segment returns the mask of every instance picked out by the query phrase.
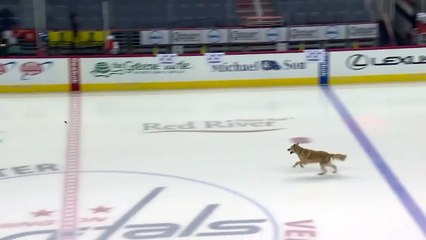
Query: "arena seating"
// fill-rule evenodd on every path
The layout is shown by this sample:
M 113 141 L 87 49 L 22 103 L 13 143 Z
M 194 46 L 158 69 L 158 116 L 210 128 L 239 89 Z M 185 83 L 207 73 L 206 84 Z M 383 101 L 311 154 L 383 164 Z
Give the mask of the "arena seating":
M 251 0 L 235 0 L 236 4 L 236 10 L 239 16 L 240 24 L 246 26 L 282 26 L 282 17 L 278 12 L 277 8 L 275 7 L 274 0 L 259 0 L 255 1 Z
M 238 25 L 238 19 L 234 7 L 233 0 L 159 0 L 148 1 L 132 0 L 122 0 L 118 1 L 111 1 L 110 9 L 111 27 L 115 29 L 165 28 L 170 27 L 221 27 L 234 25 Z M 102 29 L 102 0 L 47 0 L 48 29 L 60 29 L 69 28 L 69 15 L 72 11 L 76 13 L 79 24 L 82 29 Z
M 146 29 L 218 28 L 223 27 L 273 27 L 321 24 L 372 22 L 377 21 L 371 13 L 371 6 L 366 6 L 363 0 L 142 0 L 108 0 L 109 8 L 109 26 L 122 48 L 123 53 L 149 52 L 153 49 L 142 49 L 140 42 L 140 31 Z M 103 0 L 46 0 L 46 10 L 47 30 L 71 30 L 70 14 L 75 13 L 78 30 L 104 30 L 104 24 L 102 4 Z M 6 8 L 15 14 L 13 18 L 18 22 L 21 29 L 34 29 L 35 24 L 34 11 L 31 0 L 0 0 L 0 10 Z M 59 46 L 55 45 L 49 47 L 61 50 L 58 54 L 64 54 L 61 49 L 66 49 L 67 45 Z M 276 48 L 273 43 L 265 48 L 259 45 L 259 49 L 267 50 Z M 350 42 L 339 41 L 336 46 L 349 46 Z M 289 49 L 298 48 L 298 42 L 289 43 Z M 305 47 L 325 47 L 319 42 L 315 45 Z M 243 46 L 235 49 L 237 51 L 247 49 Z M 160 51 L 171 51 L 169 46 Z M 25 43 L 33 49 L 36 45 Z M 225 49 L 229 50 L 233 47 L 227 46 Z M 98 37 L 97 43 L 103 36 Z M 99 45 L 95 51 L 99 51 Z M 196 45 L 194 49 L 199 49 Z
M 244 23 L 243 19 L 276 19 L 277 15 L 282 16 L 286 25 L 320 24 L 329 23 L 365 22 L 374 21 L 363 1 L 357 0 L 281 0 L 259 1 L 262 9 L 262 16 L 256 16 L 252 1 L 242 0 L 161 0 L 144 1 L 142 6 L 140 0 L 121 0 L 119 1 L 111 1 L 111 27 L 117 29 L 163 28 L 170 27 L 216 27 L 235 26 Z M 102 29 L 102 0 L 47 0 L 48 29 L 63 29 L 70 26 L 68 17 L 71 11 L 77 13 L 80 26 L 85 29 Z M 31 22 L 29 17 L 26 22 Z M 25 15 L 32 16 L 32 14 Z
M 251 0 L 155 0 L 145 1 L 142 6 L 140 0 L 122 0 L 118 1 L 110 1 L 111 27 L 115 29 L 132 29 L 178 27 L 213 27 L 238 26 L 245 17 L 255 19 L 260 17 L 255 15 Z M 357 0 L 270 0 L 260 2 L 263 12 L 261 17 L 272 19 L 278 15 L 284 17 L 284 25 L 293 25 L 333 23 L 362 22 L 374 21 L 363 1 Z M 69 16 L 71 12 L 76 13 L 78 22 L 81 29 L 102 29 L 102 0 L 46 0 L 47 23 L 48 29 L 66 29 L 70 28 Z M 22 1 L 10 0 L 1 0 L 0 9 L 7 8 L 12 11 L 22 28 L 31 28 L 35 25 L 32 4 L 22 4 Z
M 233 0 L 182 0 L 178 1 L 170 0 L 160 0 L 150 1 L 141 6 L 141 1 L 137 0 L 122 0 L 115 1 L 111 7 L 112 11 L 112 28 L 116 28 L 120 29 L 127 28 L 144 28 L 191 27 L 219 27 L 230 26 L 238 24 L 238 19 L 234 7 Z
M 46 0 L 47 26 L 49 30 L 56 30 L 71 29 L 70 19 L 69 17 L 71 13 L 75 13 L 78 24 L 80 29 L 103 29 L 102 8 L 102 0 L 75 0 L 71 1 L 67 0 Z
M 322 23 L 335 23 L 358 22 L 367 22 L 373 20 L 369 14 L 369 12 L 363 0 L 276 0 L 279 11 L 284 17 L 284 21 L 288 24 L 295 25 Z
M 19 24 L 19 27 L 24 28 L 33 28 L 34 26 L 34 12 L 32 4 L 32 1 L 26 1 L 27 3 L 26 4 L 22 4 L 23 1 L 11 0 L 1 0 L 0 3 L 0 11 L 10 11 L 8 12 L 12 14 L 9 19 L 13 21 L 17 24 Z

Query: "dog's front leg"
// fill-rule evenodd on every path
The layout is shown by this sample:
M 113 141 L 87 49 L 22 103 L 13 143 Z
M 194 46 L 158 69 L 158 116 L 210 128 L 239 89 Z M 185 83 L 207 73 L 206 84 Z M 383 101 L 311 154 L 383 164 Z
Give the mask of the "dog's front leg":
M 304 167 L 301 161 L 296 162 L 293 166 L 293 168 L 297 166 L 298 164 L 301 168 L 305 168 Z

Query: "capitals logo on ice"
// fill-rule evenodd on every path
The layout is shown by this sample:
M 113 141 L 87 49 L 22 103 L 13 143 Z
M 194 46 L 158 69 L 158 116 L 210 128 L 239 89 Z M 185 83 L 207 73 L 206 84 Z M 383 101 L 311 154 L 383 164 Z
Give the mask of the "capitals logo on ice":
M 67 232 L 61 232 L 61 205 L 56 203 L 60 190 L 56 188 L 63 177 L 58 165 L 51 164 L 41 164 L 34 166 L 23 166 L 1 169 L 0 191 L 5 192 L 13 186 L 14 191 L 8 193 L 7 197 L 2 199 L 2 217 L 0 221 L 0 240 L 47 239 L 59 239 L 63 236 L 76 236 L 72 239 L 86 240 L 101 239 L 154 239 L 211 240 L 215 239 L 279 240 L 279 225 L 272 215 L 262 204 L 239 192 L 217 184 L 186 177 L 155 173 L 128 171 L 79 171 L 84 180 L 84 185 L 76 195 L 86 196 L 80 199 L 79 210 L 74 219 L 77 224 L 77 229 Z M 106 182 L 110 183 L 107 190 L 92 192 L 91 190 L 103 188 Z M 25 195 L 31 192 L 31 198 L 22 198 L 15 202 L 16 197 Z M 42 201 L 34 201 L 34 199 L 45 199 Z M 31 180 L 31 185 L 26 184 Z
M 19 69 L 22 75 L 21 76 L 21 80 L 27 80 L 31 79 L 32 76 L 35 76 L 40 74 L 46 71 L 52 67 L 53 66 L 53 62 L 51 61 L 47 61 L 42 63 L 34 62 L 28 62 L 21 64 Z
M 17 63 L 16 62 L 12 62 L 2 63 L 0 61 L 0 75 L 1 75 L 5 74 L 11 70 L 15 67 Z
M 156 122 L 146 123 L 143 124 L 143 133 L 162 133 L 193 132 L 216 133 L 247 133 L 264 132 L 284 130 L 283 122 L 293 118 L 270 118 L 268 119 L 237 119 L 233 120 L 211 121 L 189 121 L 177 123 L 160 123 Z

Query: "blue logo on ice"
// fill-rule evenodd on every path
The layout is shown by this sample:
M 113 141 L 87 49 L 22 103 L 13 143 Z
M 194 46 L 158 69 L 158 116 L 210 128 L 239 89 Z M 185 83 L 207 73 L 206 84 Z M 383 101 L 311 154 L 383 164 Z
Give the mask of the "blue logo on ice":
M 158 44 L 159 43 L 162 41 L 162 35 L 157 31 L 152 31 L 149 36 L 149 39 L 150 43 L 154 44 Z
M 221 35 L 219 31 L 215 30 L 210 30 L 208 33 L 208 41 L 212 43 L 216 43 L 220 41 L 221 39 Z

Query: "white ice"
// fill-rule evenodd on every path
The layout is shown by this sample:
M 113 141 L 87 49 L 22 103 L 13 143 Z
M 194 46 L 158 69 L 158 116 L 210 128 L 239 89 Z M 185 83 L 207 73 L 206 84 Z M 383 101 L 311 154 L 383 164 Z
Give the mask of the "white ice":
M 412 216 L 380 173 L 324 93 L 319 87 L 287 87 L 279 88 L 138 92 L 81 93 L 81 105 L 79 145 L 81 151 L 79 156 L 78 223 L 82 227 L 80 239 L 96 239 L 126 214 L 132 215 L 111 233 L 110 239 L 143 239 L 148 236 L 159 236 L 153 239 L 214 240 L 218 239 L 269 240 L 383 240 L 420 240 L 426 237 Z M 62 202 L 69 127 L 76 122 L 70 118 L 70 95 L 66 94 L 0 95 L 0 239 L 48 239 L 61 225 Z M 338 86 L 333 89 L 376 149 L 422 211 L 421 216 L 426 210 L 426 164 L 422 152 L 426 138 L 423 125 L 426 120 L 426 84 L 373 85 Z M 312 142 L 301 146 L 349 155 L 345 162 L 335 161 L 340 172 L 319 176 L 319 165 L 309 165 L 304 168 L 291 168 L 297 158 L 286 151 L 294 137 L 308 137 Z M 130 210 L 156 189 L 160 191 L 146 205 L 137 210 Z M 32 214 L 42 210 L 53 211 L 45 217 Z M 228 131 L 261 130 L 279 129 L 274 131 L 250 132 L 230 132 Z M 57 171 L 39 168 L 50 165 L 57 167 Z M 92 210 L 100 207 L 109 208 L 103 212 Z M 149 133 L 160 128 L 169 132 Z M 175 130 L 199 130 L 179 133 Z

